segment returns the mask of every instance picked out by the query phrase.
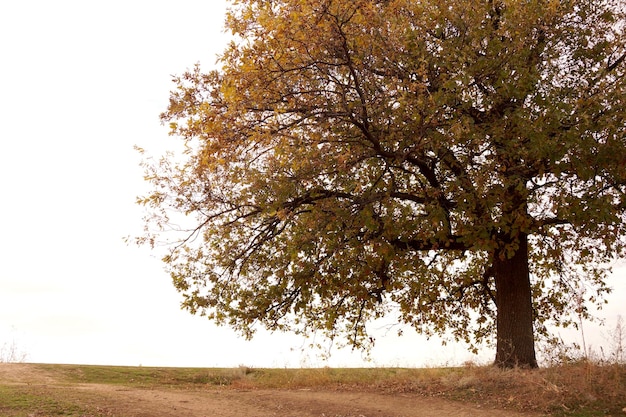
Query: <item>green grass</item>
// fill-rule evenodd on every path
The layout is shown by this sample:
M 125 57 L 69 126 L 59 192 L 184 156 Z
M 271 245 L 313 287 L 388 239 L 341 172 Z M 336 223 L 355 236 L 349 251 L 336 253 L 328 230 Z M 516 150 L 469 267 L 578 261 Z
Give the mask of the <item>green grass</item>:
M 44 389 L 35 387 L 23 386 L 6 386 L 0 385 L 0 415 L 4 417 L 58 416 L 77 417 L 84 415 L 87 409 L 70 401 L 60 399 Z
M 181 368 L 159 367 L 133 367 L 111 366 L 73 365 L 58 365 L 40 364 L 35 366 L 48 373 L 54 374 L 57 378 L 70 384 L 77 383 L 94 383 L 129 386 L 134 387 L 173 387 L 177 386 L 184 387 L 192 385 L 214 385 L 218 386 L 231 385 L 235 380 L 240 378 L 246 373 L 239 369 L 211 368 Z
M 37 364 L 33 366 L 53 376 L 58 380 L 68 384 L 85 383 L 97 383 L 149 388 L 154 387 L 178 387 L 183 388 L 196 385 L 229 386 L 246 386 L 258 388 L 277 389 L 282 388 L 365 387 L 386 382 L 390 383 L 405 380 L 418 380 L 430 374 L 445 375 L 452 372 L 452 368 L 424 369 L 384 368 L 328 368 L 274 369 L 241 367 L 237 368 L 179 368 L 157 367 L 139 367 Z

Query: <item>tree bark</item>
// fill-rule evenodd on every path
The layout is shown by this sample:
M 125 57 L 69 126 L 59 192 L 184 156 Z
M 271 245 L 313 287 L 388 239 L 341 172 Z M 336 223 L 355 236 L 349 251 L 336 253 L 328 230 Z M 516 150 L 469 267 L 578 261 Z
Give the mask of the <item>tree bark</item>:
M 513 256 L 509 258 L 502 254 L 494 256 L 494 267 L 496 290 L 497 318 L 497 339 L 495 364 L 502 367 L 513 367 L 517 366 L 534 368 L 538 367 L 535 353 L 532 299 L 528 259 L 528 236 L 522 233 L 518 236 L 519 242 L 519 247 Z

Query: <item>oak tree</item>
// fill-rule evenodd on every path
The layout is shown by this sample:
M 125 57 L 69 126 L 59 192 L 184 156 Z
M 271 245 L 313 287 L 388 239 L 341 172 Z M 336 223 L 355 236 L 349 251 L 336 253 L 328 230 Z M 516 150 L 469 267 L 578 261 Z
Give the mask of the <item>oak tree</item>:
M 604 300 L 608 262 L 625 254 L 626 164 L 626 48 L 624 4 L 621 0 L 234 0 L 226 19 L 234 38 L 220 58 L 218 70 L 204 71 L 199 66 L 176 78 L 169 107 L 161 117 L 186 144 L 182 154 L 144 163 L 153 192 L 138 200 L 150 208 L 142 243 L 160 242 L 182 221 L 164 259 L 186 308 L 251 336 L 257 322 L 273 330 L 289 330 L 304 334 L 320 330 L 358 346 L 368 345 L 367 322 L 387 314 L 427 335 L 446 333 L 473 346 L 495 336 L 497 365 L 536 367 L 535 337 L 548 334 L 546 325 L 567 325 L 589 314 L 589 305 Z

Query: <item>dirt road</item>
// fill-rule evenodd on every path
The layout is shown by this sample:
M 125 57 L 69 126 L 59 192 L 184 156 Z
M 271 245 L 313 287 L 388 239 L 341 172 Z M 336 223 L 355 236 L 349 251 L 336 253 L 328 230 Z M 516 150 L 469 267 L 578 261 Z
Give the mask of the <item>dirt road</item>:
M 104 416 L 119 417 L 270 417 L 436 417 L 465 417 L 520 417 L 533 415 L 500 410 L 490 410 L 471 405 L 411 394 L 379 394 L 368 392 L 352 392 L 308 390 L 240 390 L 229 388 L 208 388 L 188 390 L 176 389 L 150 389 L 104 384 L 68 384 L 56 380 L 51 376 L 36 372 L 27 365 L 0 365 L 0 382 L 4 385 L 23 386 L 76 405 L 85 410 L 93 410 L 93 414 L 84 414 L 80 417 Z M 46 415 L 33 413 L 37 417 Z
M 107 408 L 116 415 L 139 417 L 163 417 L 178 416 L 201 417 L 217 416 L 226 417 L 254 416 L 259 417 L 279 416 L 284 417 L 442 417 L 448 416 L 463 417 L 467 416 L 504 417 L 522 416 L 522 414 L 497 410 L 486 410 L 463 404 L 408 395 L 383 395 L 368 393 L 351 393 L 341 392 L 257 390 L 251 391 L 218 390 L 198 391 L 177 391 L 122 389 L 111 390 L 110 387 L 92 385 L 81 389 L 94 390 L 100 394 Z

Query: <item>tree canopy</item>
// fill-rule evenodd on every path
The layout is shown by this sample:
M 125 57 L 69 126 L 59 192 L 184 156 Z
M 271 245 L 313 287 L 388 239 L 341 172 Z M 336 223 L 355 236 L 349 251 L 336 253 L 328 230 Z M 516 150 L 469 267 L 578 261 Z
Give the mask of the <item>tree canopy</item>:
M 625 4 L 619 0 L 422 0 L 234 0 L 226 22 L 234 39 L 220 58 L 218 70 L 203 71 L 199 66 L 176 78 L 170 104 L 162 119 L 186 145 L 183 154 L 143 163 L 154 191 L 138 200 L 151 209 L 140 243 L 156 244 L 178 223 L 172 212 L 188 216 L 164 259 L 186 308 L 251 336 L 257 323 L 272 329 L 307 333 L 319 330 L 357 346 L 368 345 L 367 322 L 388 314 L 428 335 L 446 333 L 473 345 L 496 337 L 496 364 L 536 366 L 534 339 L 547 334 L 546 324 L 570 325 L 574 316 L 587 316 L 589 303 L 600 303 L 606 291 L 607 263 L 625 254 L 626 164 L 626 81 Z

